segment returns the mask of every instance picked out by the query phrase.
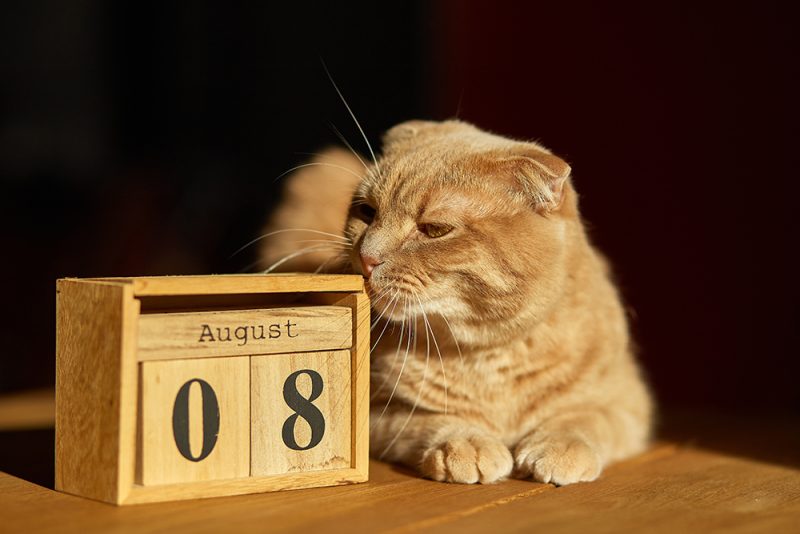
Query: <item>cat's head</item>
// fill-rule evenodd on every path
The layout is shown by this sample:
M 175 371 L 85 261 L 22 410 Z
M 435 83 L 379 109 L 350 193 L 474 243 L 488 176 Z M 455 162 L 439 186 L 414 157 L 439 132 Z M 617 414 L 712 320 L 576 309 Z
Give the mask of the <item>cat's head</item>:
M 444 316 L 463 343 L 483 344 L 486 334 L 512 336 L 518 328 L 543 317 L 560 295 L 567 272 L 566 263 L 571 240 L 579 233 L 579 221 L 569 165 L 537 143 L 516 141 L 497 136 L 460 121 L 432 122 L 410 121 L 390 129 L 384 137 L 383 154 L 356 190 L 345 230 L 354 245 L 350 255 L 354 269 L 367 277 L 374 310 L 393 320 L 422 316 L 423 311 L 430 320 Z

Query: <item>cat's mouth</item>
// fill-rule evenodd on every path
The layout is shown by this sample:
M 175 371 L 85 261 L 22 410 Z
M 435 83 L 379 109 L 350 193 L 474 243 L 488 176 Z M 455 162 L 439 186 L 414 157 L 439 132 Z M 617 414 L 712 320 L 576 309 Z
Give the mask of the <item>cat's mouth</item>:
M 400 322 L 424 314 L 426 298 L 419 292 L 403 283 L 391 283 L 377 287 L 369 279 L 365 279 L 365 287 L 370 298 L 373 314 L 387 320 Z
M 374 314 L 379 314 L 383 318 L 391 320 L 402 320 L 405 316 L 403 302 L 405 300 L 398 289 L 391 287 L 376 288 L 373 284 L 371 284 L 369 279 L 365 278 L 365 287 L 369 296 L 372 309 Z

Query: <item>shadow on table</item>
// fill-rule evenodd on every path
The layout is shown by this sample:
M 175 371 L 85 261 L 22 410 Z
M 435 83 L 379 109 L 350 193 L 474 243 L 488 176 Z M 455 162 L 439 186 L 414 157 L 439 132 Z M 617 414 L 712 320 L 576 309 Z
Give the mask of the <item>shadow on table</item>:
M 14 476 L 50 489 L 54 489 L 55 433 L 54 428 L 46 428 L 44 429 L 16 430 L 0 431 L 0 470 Z
M 800 417 L 789 415 L 738 415 L 714 413 L 699 413 L 691 411 L 668 411 L 662 415 L 657 434 L 659 439 L 716 451 L 721 453 L 777 465 L 800 469 Z
M 657 434 L 658 439 L 707 449 L 734 456 L 800 469 L 800 418 L 773 416 L 750 417 L 722 414 L 670 411 L 663 415 Z M 0 431 L 0 470 L 17 477 L 50 489 L 54 488 L 54 428 L 10 430 Z M 393 469 L 406 475 L 417 476 L 415 472 L 407 467 L 394 465 Z

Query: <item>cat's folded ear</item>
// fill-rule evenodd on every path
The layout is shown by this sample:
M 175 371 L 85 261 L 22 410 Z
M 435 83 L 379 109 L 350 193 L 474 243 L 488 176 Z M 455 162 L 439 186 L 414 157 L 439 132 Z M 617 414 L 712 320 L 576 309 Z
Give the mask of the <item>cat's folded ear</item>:
M 571 173 L 571 167 L 562 159 L 548 152 L 533 148 L 526 147 L 507 158 L 503 158 L 503 165 L 514 181 L 516 187 L 521 189 L 524 194 L 533 201 L 537 210 L 548 212 L 558 209 L 563 202 L 565 191 L 565 184 Z

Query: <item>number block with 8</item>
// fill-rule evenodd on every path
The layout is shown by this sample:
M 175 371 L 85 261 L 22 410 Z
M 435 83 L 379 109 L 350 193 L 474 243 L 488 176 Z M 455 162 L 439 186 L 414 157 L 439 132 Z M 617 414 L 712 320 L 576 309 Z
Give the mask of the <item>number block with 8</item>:
M 298 472 L 346 468 L 351 464 L 351 400 L 350 355 L 348 351 L 323 352 L 258 356 L 251 359 L 252 422 L 251 475 L 257 476 L 291 472 Z

